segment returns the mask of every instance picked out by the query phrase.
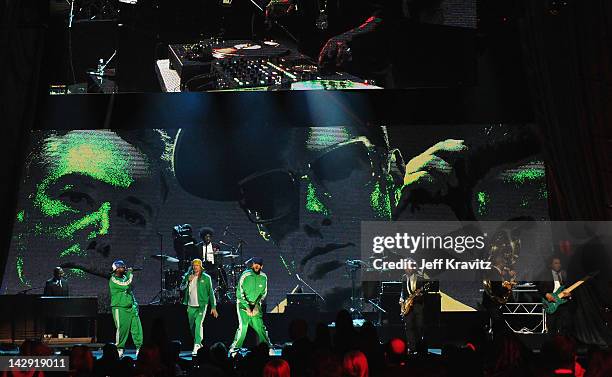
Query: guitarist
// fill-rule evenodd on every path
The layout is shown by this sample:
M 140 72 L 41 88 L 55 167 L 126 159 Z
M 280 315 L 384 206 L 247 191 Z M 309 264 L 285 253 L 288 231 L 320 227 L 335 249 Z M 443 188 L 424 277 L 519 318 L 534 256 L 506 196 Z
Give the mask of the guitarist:
M 416 262 L 409 263 L 405 271 L 406 272 L 402 279 L 402 288 L 399 302 L 401 308 L 410 297 L 414 296 L 414 300 L 411 309 L 403 318 L 408 348 L 412 352 L 418 347 L 423 346 L 424 336 L 424 297 L 423 286 L 427 280 L 427 276 L 421 272 L 409 266 L 416 266 Z
M 539 274 L 536 285 L 540 295 L 550 302 L 556 301 L 552 294 L 561 286 L 566 284 L 567 279 L 565 270 L 562 269 L 561 259 L 557 256 L 553 256 L 549 260 L 548 268 L 547 268 Z M 565 335 L 569 332 L 571 322 L 570 303 L 566 305 L 560 305 L 556 312 L 551 314 L 547 314 L 547 333 L 553 336 L 559 334 Z M 567 291 L 562 291 L 566 299 L 572 294 Z

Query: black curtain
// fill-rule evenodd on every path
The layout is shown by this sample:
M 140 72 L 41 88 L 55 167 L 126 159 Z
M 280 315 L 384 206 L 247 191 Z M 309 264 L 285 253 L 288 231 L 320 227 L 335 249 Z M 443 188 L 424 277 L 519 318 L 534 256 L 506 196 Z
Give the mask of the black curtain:
M 524 0 L 521 32 L 526 71 L 529 79 L 536 117 L 543 133 L 551 220 L 612 220 L 612 139 L 611 52 L 612 2 L 605 0 L 578 1 Z M 574 333 L 577 339 L 587 344 L 612 345 L 612 320 L 610 316 L 612 294 L 610 270 L 609 245 L 596 238 L 588 242 L 573 245 L 574 251 L 568 267 L 568 278 L 575 281 L 590 272 L 601 269 L 602 273 L 575 291 Z
M 0 0 L 0 71 L 2 75 L 0 82 L 0 124 L 2 124 L 2 145 L 0 149 L 0 160 L 2 164 L 0 171 L 0 196 L 2 200 L 0 206 L 0 250 L 8 251 L 16 207 L 18 182 L 23 161 L 28 132 L 33 126 L 38 101 L 41 97 L 40 74 L 40 66 L 44 48 L 44 38 L 49 5 L 48 2 L 37 0 Z M 0 252 L 0 282 L 4 271 L 7 253 Z
M 612 83 L 611 61 L 612 2 L 605 0 L 577 1 L 523 0 L 524 13 L 521 30 L 526 68 L 531 88 L 536 118 L 542 129 L 546 142 L 544 146 L 548 164 L 547 175 L 552 220 L 612 220 L 612 171 L 609 166 L 612 159 L 612 97 L 609 90 Z

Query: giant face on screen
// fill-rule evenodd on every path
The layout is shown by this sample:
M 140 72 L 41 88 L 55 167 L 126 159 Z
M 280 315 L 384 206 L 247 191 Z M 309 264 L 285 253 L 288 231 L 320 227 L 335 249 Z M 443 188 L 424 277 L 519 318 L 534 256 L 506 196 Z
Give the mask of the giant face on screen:
M 240 254 L 240 258 L 217 257 L 225 279 L 231 280 L 231 272 L 244 268 L 241 262 L 255 255 L 264 257 L 264 269 L 269 277 L 268 310 L 278 308 L 286 294 L 299 287 L 304 293 L 313 289 L 322 295 L 329 309 L 345 306 L 352 291 L 346 261 L 360 257 L 360 222 L 366 220 L 506 220 L 520 217 L 547 218 L 544 167 L 539 160 L 537 142 L 527 128 L 492 126 L 277 128 L 246 126 L 176 130 L 105 130 L 33 131 L 30 152 L 23 173 L 13 237 L 2 282 L 4 294 L 42 286 L 56 265 L 65 266 L 73 295 L 106 295 L 106 282 L 113 260 L 121 258 L 130 266 L 142 268 L 135 294 L 140 302 L 148 302 L 160 291 L 160 261 L 152 256 L 161 252 L 179 257 L 172 243 L 175 224 L 191 224 L 194 230 L 205 225 L 216 229 L 212 242 L 222 241 L 221 250 Z M 480 295 L 453 285 L 442 289 L 473 307 Z M 164 270 L 179 270 L 179 264 L 165 263 Z
M 25 169 L 13 242 L 6 270 L 5 286 L 9 289 L 32 288 L 39 286 L 49 277 L 52 266 L 64 266 L 76 292 L 97 293 L 96 281 L 109 275 L 111 262 L 121 256 L 136 265 L 142 256 L 148 240 L 154 238 L 155 223 L 168 192 L 164 156 L 167 138 L 162 132 L 151 130 L 128 132 L 74 130 L 55 132 L 36 132 L 32 134 L 30 154 Z

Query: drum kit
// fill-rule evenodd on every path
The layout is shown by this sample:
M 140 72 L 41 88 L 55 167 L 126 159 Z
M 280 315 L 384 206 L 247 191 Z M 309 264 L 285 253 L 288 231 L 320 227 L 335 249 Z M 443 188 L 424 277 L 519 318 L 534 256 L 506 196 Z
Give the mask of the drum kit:
M 372 255 L 368 259 L 362 260 L 357 259 L 345 261 L 346 274 L 351 278 L 351 292 L 349 312 L 353 319 L 363 319 L 363 311 L 366 304 L 378 313 L 378 320 L 376 324 L 382 323 L 382 317 L 387 311 L 381 307 L 381 300 L 383 292 L 382 283 L 386 281 L 390 281 L 399 280 L 399 274 L 403 274 L 403 272 L 393 271 L 383 268 L 375 268 L 374 260 L 379 259 L 389 261 L 396 259 L 394 255 Z M 360 287 L 357 286 L 357 280 L 360 280 Z M 359 272 L 360 278 L 357 277 Z
M 242 256 L 232 251 L 226 250 L 214 251 L 215 260 L 223 262 L 214 264 L 209 262 L 204 262 L 204 269 L 206 273 L 210 275 L 213 282 L 213 288 L 217 302 L 218 303 L 235 301 L 235 291 L 240 276 L 244 270 L 244 264 L 240 262 Z M 183 277 L 190 265 L 190 260 L 181 260 L 166 254 L 156 254 L 151 257 L 171 267 L 163 270 L 161 299 L 160 303 L 169 304 L 182 303 L 182 294 L 180 287 Z

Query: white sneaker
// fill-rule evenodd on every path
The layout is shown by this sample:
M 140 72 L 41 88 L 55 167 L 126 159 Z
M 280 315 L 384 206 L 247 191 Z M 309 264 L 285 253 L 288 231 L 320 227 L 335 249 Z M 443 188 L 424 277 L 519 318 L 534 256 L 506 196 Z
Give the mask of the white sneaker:
M 194 347 L 192 352 L 192 356 L 197 356 L 197 354 L 198 350 L 202 347 L 201 344 L 194 344 Z
M 118 354 L 120 359 L 122 357 L 124 353 L 124 350 L 122 349 L 118 349 Z

